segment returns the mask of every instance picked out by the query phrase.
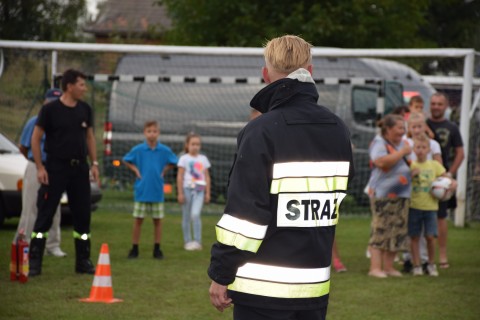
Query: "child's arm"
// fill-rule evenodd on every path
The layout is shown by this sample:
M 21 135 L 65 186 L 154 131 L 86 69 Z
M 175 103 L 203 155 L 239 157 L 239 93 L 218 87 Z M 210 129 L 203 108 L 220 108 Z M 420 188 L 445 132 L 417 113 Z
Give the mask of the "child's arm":
M 183 204 L 185 200 L 184 195 L 183 188 L 183 184 L 185 169 L 184 167 L 178 167 L 177 176 L 177 180 L 176 178 L 177 184 L 177 199 L 178 203 Z
M 172 169 L 176 167 L 175 166 L 174 164 L 169 164 L 165 166 L 162 172 L 162 177 L 164 177 L 167 172 Z
M 129 162 L 125 161 L 122 162 L 128 167 L 126 168 L 128 168 L 133 171 L 138 179 L 141 179 L 142 178 L 140 173 L 137 167 L 133 164 Z
M 419 175 L 420 171 L 420 170 L 419 168 L 415 168 L 411 170 L 411 176 L 412 178 L 418 175 Z
M 205 197 L 204 201 L 205 203 L 209 203 L 211 199 L 211 180 L 210 176 L 209 171 L 207 168 L 205 171 L 206 188 L 205 193 Z
M 434 139 L 434 135 L 435 136 L 433 131 L 429 128 L 431 127 L 425 126 L 423 127 L 426 127 L 426 133 L 430 139 Z
M 432 159 L 438 162 L 443 165 L 443 160 L 441 156 L 442 155 L 437 153 L 432 155 Z

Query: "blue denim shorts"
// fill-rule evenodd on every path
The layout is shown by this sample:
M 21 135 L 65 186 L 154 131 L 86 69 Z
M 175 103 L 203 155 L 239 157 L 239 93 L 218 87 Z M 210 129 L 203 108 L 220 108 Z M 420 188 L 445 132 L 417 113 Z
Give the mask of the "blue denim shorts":
M 410 237 L 419 237 L 422 233 L 422 228 L 424 231 L 424 236 L 432 236 L 436 237 L 438 233 L 437 228 L 437 211 L 428 211 L 409 208 L 408 225 L 408 233 Z

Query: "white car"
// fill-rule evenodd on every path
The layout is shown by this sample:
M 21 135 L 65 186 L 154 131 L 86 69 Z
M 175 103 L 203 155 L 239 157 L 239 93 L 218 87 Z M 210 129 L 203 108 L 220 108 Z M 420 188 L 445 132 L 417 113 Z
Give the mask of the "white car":
M 28 160 L 22 155 L 17 146 L 2 134 L 0 132 L 0 227 L 6 218 L 21 216 L 22 204 L 22 197 L 21 193 L 24 174 L 27 166 Z M 91 181 L 91 211 L 97 210 L 98 203 L 102 197 L 101 191 L 97 183 Z M 67 195 L 63 194 L 61 201 L 61 208 L 62 214 L 70 214 Z
M 6 138 L 4 135 L 0 134 L 0 225 L 2 224 L 5 218 L 19 216 L 22 208 L 21 201 L 21 192 L 24 173 L 28 162 L 20 152 L 16 145 Z

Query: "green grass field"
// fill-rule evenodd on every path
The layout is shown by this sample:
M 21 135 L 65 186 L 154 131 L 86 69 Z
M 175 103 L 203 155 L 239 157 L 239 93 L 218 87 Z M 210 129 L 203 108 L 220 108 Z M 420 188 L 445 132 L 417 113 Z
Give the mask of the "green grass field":
M 74 274 L 74 254 L 71 225 L 64 226 L 62 233 L 62 249 L 69 254 L 65 259 L 45 256 L 43 274 L 39 277 L 30 279 L 26 284 L 9 281 L 9 270 L 10 244 L 19 219 L 8 219 L 0 232 L 0 319 L 175 319 L 231 319 L 231 309 L 221 314 L 210 305 L 208 294 L 210 281 L 206 273 L 209 262 L 209 248 L 214 241 L 214 226 L 220 216 L 221 206 L 208 206 L 203 221 L 204 250 L 199 252 L 185 252 L 182 247 L 181 222 L 178 205 L 171 203 L 167 204 L 168 213 L 164 221 L 164 238 L 162 247 L 167 259 L 158 262 L 152 258 L 152 223 L 147 220 L 144 224 L 140 248 L 140 258 L 134 261 L 126 259 L 130 244 L 132 220 L 123 197 L 115 198 L 115 193 L 107 193 L 101 208 L 92 215 L 92 261 L 96 263 L 102 243 L 109 243 L 114 296 L 125 301 L 114 304 L 82 303 L 77 300 L 89 296 L 93 276 Z M 367 276 L 369 260 L 364 257 L 369 231 L 369 217 L 363 216 L 343 215 L 338 228 L 337 238 L 342 258 L 348 269 L 346 273 L 332 275 L 332 281 L 328 314 L 329 320 L 357 319 L 478 319 L 480 315 L 479 295 L 480 279 L 480 257 L 479 253 L 480 235 L 480 223 L 471 223 L 468 228 L 461 229 L 451 226 L 449 246 L 451 269 L 441 270 L 439 278 L 405 276 L 401 278 L 373 279 Z

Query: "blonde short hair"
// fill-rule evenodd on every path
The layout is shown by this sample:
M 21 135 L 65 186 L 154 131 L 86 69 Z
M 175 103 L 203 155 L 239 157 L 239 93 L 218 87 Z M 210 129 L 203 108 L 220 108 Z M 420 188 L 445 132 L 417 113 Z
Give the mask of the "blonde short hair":
M 410 129 L 410 125 L 411 126 L 415 123 L 422 123 L 426 128 L 426 119 L 423 113 L 419 113 L 413 112 L 415 113 L 410 113 L 407 123 L 408 125 L 409 130 Z M 407 137 L 412 138 L 413 136 L 410 130 L 407 133 Z
M 290 35 L 285 35 L 285 36 L 274 38 L 267 42 L 265 46 L 264 54 L 266 62 L 277 71 L 283 73 L 290 73 L 302 67 L 305 68 L 310 65 L 312 60 L 311 51 L 312 45 L 298 36 Z
M 429 149 L 430 147 L 430 139 L 426 134 L 422 134 L 414 138 L 413 139 L 414 147 L 417 143 L 418 144 L 424 143 Z
M 426 123 L 426 118 L 424 114 L 422 113 L 410 113 L 408 121 L 408 125 L 409 124 L 416 122 L 422 122 Z

